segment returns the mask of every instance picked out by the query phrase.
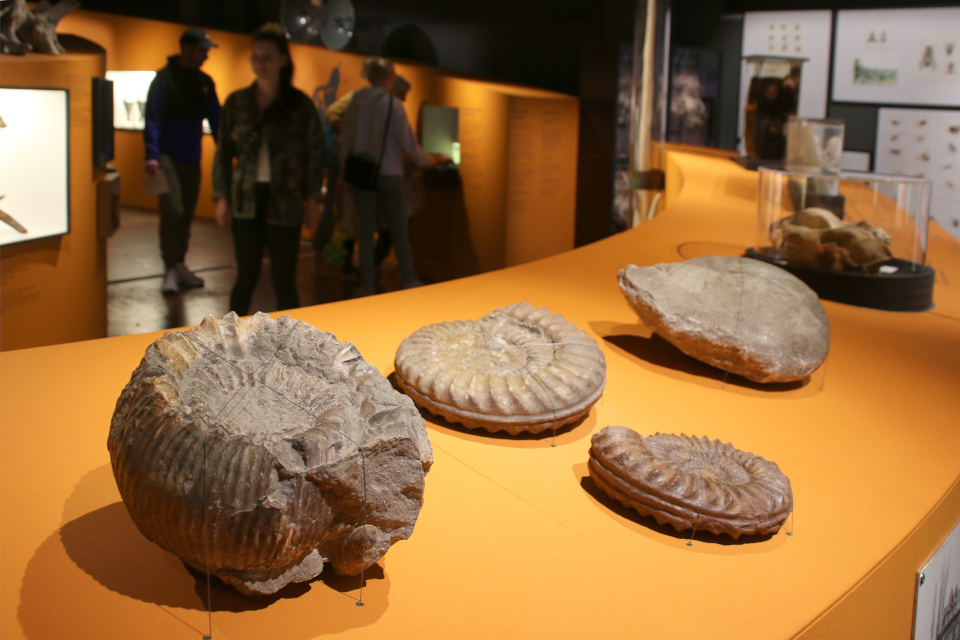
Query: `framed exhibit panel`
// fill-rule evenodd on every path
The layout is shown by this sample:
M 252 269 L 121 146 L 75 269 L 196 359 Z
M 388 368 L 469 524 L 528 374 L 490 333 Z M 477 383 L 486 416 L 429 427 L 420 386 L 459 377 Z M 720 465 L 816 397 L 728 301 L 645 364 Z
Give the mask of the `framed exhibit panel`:
M 825 118 L 827 113 L 828 83 L 831 46 L 832 12 L 828 10 L 808 11 L 745 12 L 742 46 L 742 56 L 770 55 L 807 58 L 802 67 L 797 115 L 806 118 Z M 749 87 L 750 76 L 747 72 L 747 61 L 742 61 L 738 135 L 742 141 L 744 124 L 744 108 Z
M 460 149 L 458 123 L 459 112 L 457 108 L 439 105 L 423 104 L 421 108 L 421 144 L 424 150 L 430 153 L 442 153 L 452 157 L 455 164 L 459 164 Z
M 113 82 L 114 90 L 114 128 L 129 130 L 143 130 L 145 123 L 145 107 L 150 84 L 156 75 L 156 71 L 128 71 L 108 70 L 105 77 Z
M 68 92 L 63 89 L 37 89 L 0 87 L 0 185 L 0 246 L 67 234 L 69 230 L 69 191 Z
M 832 100 L 839 102 L 853 102 L 941 106 L 960 106 L 960 15 L 960 7 L 839 11 L 837 15 Z
M 960 110 L 881 108 L 878 112 L 876 147 L 876 172 L 881 173 L 920 176 L 932 181 L 931 218 L 955 237 L 960 239 Z
M 916 596 L 913 640 L 951 640 L 960 637 L 960 523 L 958 523 L 940 547 L 917 574 L 917 592 Z

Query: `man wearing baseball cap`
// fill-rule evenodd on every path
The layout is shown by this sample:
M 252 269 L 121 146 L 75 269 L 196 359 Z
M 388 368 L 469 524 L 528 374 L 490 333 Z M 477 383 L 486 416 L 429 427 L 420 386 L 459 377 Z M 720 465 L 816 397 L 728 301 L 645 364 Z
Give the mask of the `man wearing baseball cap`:
M 203 120 L 207 119 L 216 138 L 218 126 L 220 107 L 213 80 L 199 69 L 207 58 L 209 49 L 217 46 L 202 29 L 188 27 L 180 37 L 181 54 L 168 57 L 168 65 L 160 70 L 150 85 L 145 111 L 144 139 L 146 160 L 144 170 L 151 175 L 163 173 L 169 189 L 158 196 L 160 215 L 159 233 L 161 254 L 166 268 L 161 289 L 164 294 L 177 294 L 181 286 L 203 287 L 204 281 L 184 265 L 192 221 L 200 187 Z

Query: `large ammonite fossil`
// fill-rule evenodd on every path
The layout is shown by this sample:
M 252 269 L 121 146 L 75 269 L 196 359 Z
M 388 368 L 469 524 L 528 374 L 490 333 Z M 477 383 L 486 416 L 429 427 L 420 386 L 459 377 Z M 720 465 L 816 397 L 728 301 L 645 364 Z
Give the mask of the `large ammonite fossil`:
M 605 384 L 605 360 L 595 341 L 560 315 L 521 302 L 493 311 L 477 321 L 457 321 L 432 324 L 415 332 L 401 343 L 395 358 L 397 383 L 419 405 L 451 422 L 461 423 L 468 428 L 480 427 L 492 432 L 503 430 L 513 435 L 523 432 L 537 433 L 571 423 L 586 415 L 601 395 Z
M 728 534 L 736 539 L 743 535 L 763 535 L 777 532 L 792 509 L 792 493 L 789 480 L 774 463 L 716 440 L 671 434 L 661 434 L 645 437 L 626 427 L 608 426 L 592 437 L 588 470 L 596 484 L 612 498 L 646 516 L 653 516 L 659 524 L 669 523 L 677 530 L 706 530 L 716 534 Z
M 620 287 L 629 304 L 647 326 L 685 353 L 708 364 L 761 383 L 799 381 L 809 375 L 823 363 L 829 350 L 829 325 L 825 311 L 816 293 L 798 278 L 785 270 L 755 259 L 720 256 L 708 256 L 677 263 L 664 263 L 649 267 L 627 266 L 618 273 Z
M 200 571 L 208 571 L 245 593 L 271 594 L 289 583 L 313 579 L 328 561 L 339 574 L 355 575 L 378 560 L 394 542 L 410 537 L 423 501 L 424 477 L 432 463 L 432 451 L 422 417 L 410 399 L 394 390 L 387 380 L 361 357 L 353 345 L 285 315 L 276 321 L 264 313 L 243 320 L 231 313 L 219 321 L 209 316 L 196 329 L 168 333 L 151 345 L 118 400 L 110 428 L 108 447 L 120 494 L 134 523 L 146 537 Z

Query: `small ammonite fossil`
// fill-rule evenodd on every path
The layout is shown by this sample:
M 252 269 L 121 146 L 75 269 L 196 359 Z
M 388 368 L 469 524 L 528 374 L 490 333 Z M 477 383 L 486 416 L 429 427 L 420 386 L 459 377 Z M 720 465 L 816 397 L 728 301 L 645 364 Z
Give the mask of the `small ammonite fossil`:
M 647 438 L 626 427 L 608 426 L 593 436 L 590 450 L 589 471 L 596 484 L 612 498 L 646 516 L 653 516 L 659 524 L 669 523 L 678 531 L 694 529 L 729 535 L 736 539 L 743 535 L 763 535 L 777 532 L 792 510 L 793 498 L 789 480 L 774 463 L 719 441 L 681 435 L 658 433 Z
M 350 343 L 341 343 L 332 335 L 284 315 L 276 321 L 264 313 L 243 320 L 231 312 L 220 321 L 208 316 L 198 328 L 166 334 L 151 345 L 117 401 L 107 444 L 120 494 L 133 522 L 148 539 L 177 555 L 188 565 L 216 576 L 244 593 L 271 594 L 289 583 L 313 579 L 329 562 L 338 574 L 356 575 L 382 557 L 394 542 L 410 536 L 422 505 L 425 475 L 432 463 L 432 452 L 422 417 L 410 399 L 397 391 Z
M 605 384 L 605 359 L 595 340 L 559 315 L 522 301 L 494 311 L 479 320 L 444 322 L 423 327 L 401 342 L 395 358 L 397 383 L 419 405 L 449 421 L 494 432 L 502 430 L 514 435 L 522 432 L 537 433 L 571 423 L 586 415 L 601 395 Z

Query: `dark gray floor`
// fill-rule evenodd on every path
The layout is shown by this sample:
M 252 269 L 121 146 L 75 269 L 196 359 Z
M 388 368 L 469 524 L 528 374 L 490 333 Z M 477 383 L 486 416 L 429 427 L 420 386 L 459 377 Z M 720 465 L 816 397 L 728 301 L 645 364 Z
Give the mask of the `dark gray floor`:
M 183 289 L 179 295 L 163 295 L 160 290 L 163 274 L 163 264 L 159 255 L 156 212 L 123 208 L 120 229 L 108 240 L 108 301 L 108 336 L 125 335 L 199 324 L 207 314 L 220 318 L 228 312 L 230 291 L 236 274 L 230 230 L 218 227 L 213 220 L 198 218 L 194 221 L 186 264 L 205 280 L 205 286 L 197 289 Z M 355 277 L 343 278 L 340 271 L 314 252 L 308 241 L 301 241 L 297 273 L 297 287 L 302 307 L 353 297 L 358 282 Z M 276 302 L 269 279 L 269 259 L 265 258 L 260 280 L 254 294 L 250 313 L 276 311 Z M 396 264 L 389 257 L 382 267 L 381 289 L 391 290 L 397 287 Z

